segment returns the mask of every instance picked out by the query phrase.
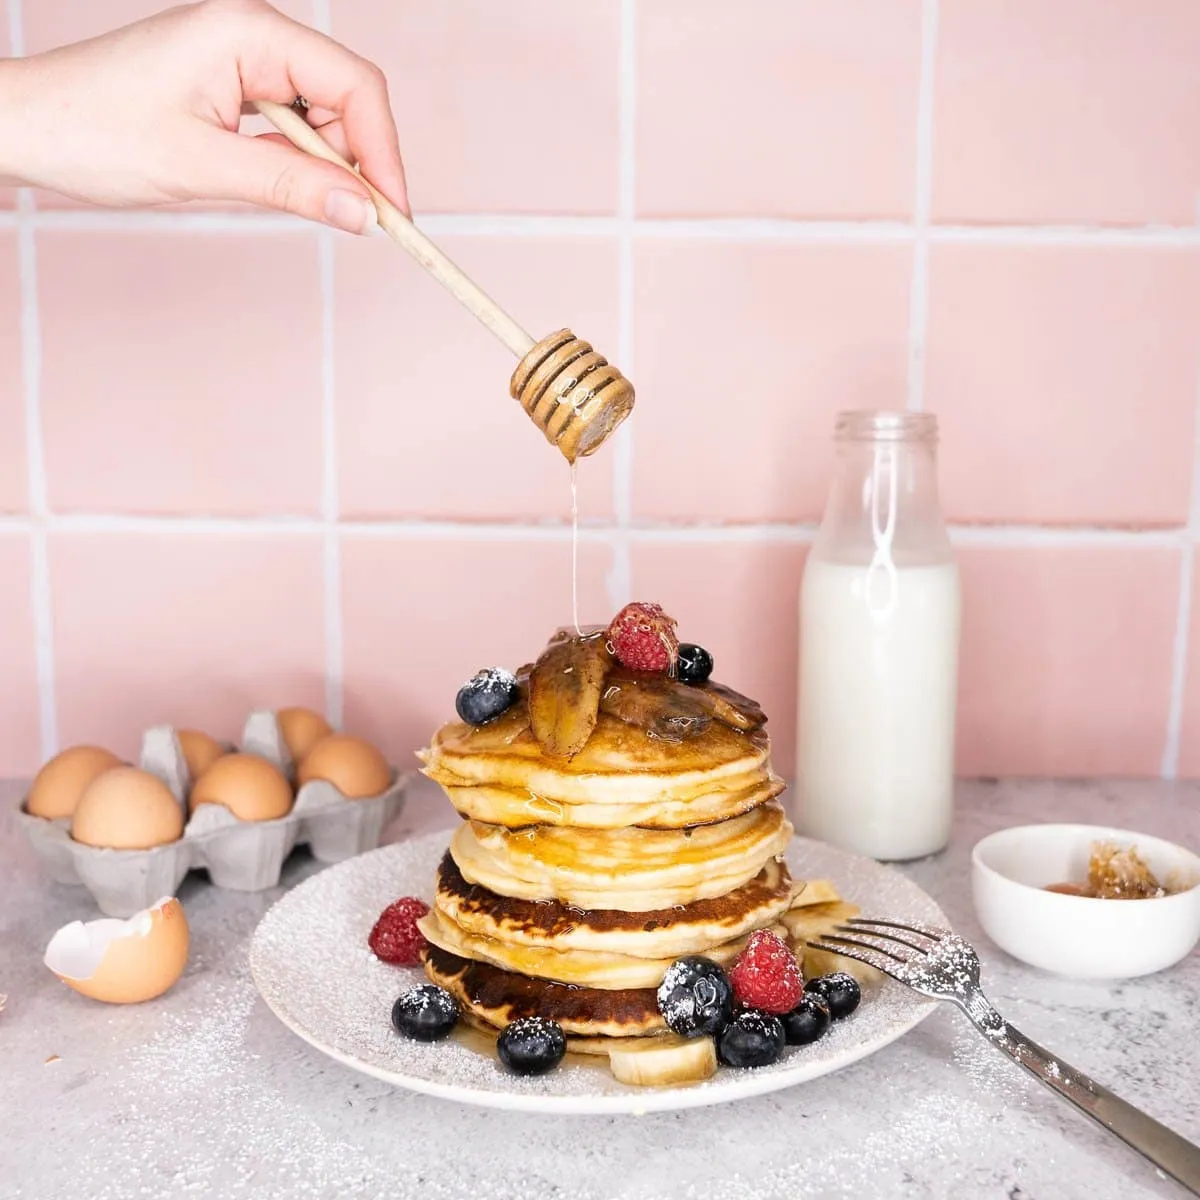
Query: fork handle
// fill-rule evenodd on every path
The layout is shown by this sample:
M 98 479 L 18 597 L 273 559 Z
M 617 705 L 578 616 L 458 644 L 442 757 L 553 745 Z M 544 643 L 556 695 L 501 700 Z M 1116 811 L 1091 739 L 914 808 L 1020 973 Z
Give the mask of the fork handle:
M 982 1003 L 962 1005 L 962 1009 L 989 1042 L 1041 1082 L 1131 1147 L 1194 1194 L 1200 1196 L 1200 1148 L 1052 1054 L 1005 1021 L 981 996 Z

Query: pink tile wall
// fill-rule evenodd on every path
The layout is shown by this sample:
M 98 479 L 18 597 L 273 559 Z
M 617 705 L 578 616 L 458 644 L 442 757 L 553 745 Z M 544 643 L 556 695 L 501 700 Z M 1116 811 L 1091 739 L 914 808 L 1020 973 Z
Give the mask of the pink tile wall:
M 934 219 L 957 222 L 1032 223 L 1194 224 L 1197 218 L 1197 183 L 1200 175 L 1200 19 L 1192 0 L 1004 0 L 941 0 L 935 110 L 936 154 L 933 173 Z
M 42 352 L 41 403 L 50 506 L 64 512 L 251 514 L 317 514 L 321 495 L 321 295 L 316 237 L 309 231 L 263 237 L 223 234 L 190 237 L 152 232 L 99 234 L 51 230 L 37 237 Z
M 432 517 L 487 520 L 565 518 L 570 512 L 567 464 L 534 435 L 507 391 L 514 360 L 509 351 L 432 280 L 375 240 L 340 240 L 336 250 L 334 356 L 336 375 L 340 504 L 345 517 Z M 541 337 L 564 325 L 586 333 L 598 346 L 613 347 L 617 341 L 617 251 L 613 238 L 443 238 L 442 248 L 507 309 L 521 314 L 533 336 Z M 612 472 L 588 463 L 578 472 L 580 512 L 589 517 L 612 517 Z
M 34 619 L 31 586 L 31 549 L 28 536 L 0 531 L 0 656 L 0 754 L 5 775 L 30 775 L 40 763 L 40 737 Z
M 158 722 L 203 729 L 220 739 L 238 736 L 244 716 L 255 708 L 295 704 L 324 708 L 326 659 L 320 539 L 311 535 L 156 533 L 53 534 L 49 549 L 59 724 L 63 744 L 94 741 L 126 756 L 136 751 L 138 731 Z
M 1200 6 L 1183 1 L 924 0 L 636 0 L 508 0 L 290 0 L 286 12 L 327 28 L 387 70 L 415 205 L 428 231 L 536 336 L 568 324 L 629 370 L 640 397 L 629 431 L 579 469 L 581 619 L 603 620 L 628 598 L 660 599 L 716 657 L 721 677 L 767 704 L 781 770 L 794 766 L 797 587 L 827 492 L 832 416 L 844 406 L 926 407 L 940 416 L 942 500 L 960 550 L 965 600 L 958 763 L 963 774 L 1200 774 L 1200 579 L 1196 417 L 1200 369 Z M 456 685 L 485 663 L 521 664 L 571 612 L 568 471 L 506 394 L 513 357 L 392 245 L 226 215 L 85 214 L 53 197 L 0 195 L 0 656 L 0 776 L 30 772 L 46 747 L 89 738 L 129 753 L 142 726 L 170 720 L 233 736 L 250 706 L 309 703 L 382 743 L 402 765 L 452 707 Z M 100 31 L 157 9 L 156 0 L 26 0 L 16 26 L 29 53 Z
M 26 511 L 28 502 L 25 411 L 22 369 L 20 295 L 17 240 L 13 233 L 0 231 L 0 513 Z
M 907 217 L 912 214 L 916 166 L 916 109 L 921 47 L 920 0 L 820 0 L 802 5 L 785 0 L 652 0 L 637 6 L 637 200 L 639 213 L 657 216 L 773 216 L 839 218 Z

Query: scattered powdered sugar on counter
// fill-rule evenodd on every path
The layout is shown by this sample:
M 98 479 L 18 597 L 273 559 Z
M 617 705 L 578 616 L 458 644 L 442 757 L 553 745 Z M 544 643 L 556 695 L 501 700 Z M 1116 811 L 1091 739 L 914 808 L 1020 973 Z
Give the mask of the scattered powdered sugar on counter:
M 93 1183 L 86 1194 L 100 1200 L 114 1200 L 182 1194 L 256 1195 L 261 1174 L 268 1166 L 273 1190 L 298 1197 L 399 1195 L 390 1176 L 379 1174 L 349 1144 L 328 1138 L 316 1122 L 284 1103 L 244 1045 L 247 1022 L 257 998 L 247 972 L 208 994 L 204 1009 L 192 1015 L 170 1014 L 158 1035 L 124 1062 L 117 1093 L 123 1117 L 117 1126 L 98 1129 L 79 1153 Z M 439 1196 L 428 1188 L 419 1195 Z
M 929 1013 L 932 1004 L 890 980 L 867 993 L 859 1009 L 813 1046 L 788 1050 L 777 1064 L 752 1071 L 719 1070 L 711 1079 L 684 1089 L 639 1090 L 616 1082 L 604 1063 L 570 1062 L 544 1077 L 520 1078 L 507 1073 L 494 1058 L 455 1040 L 429 1045 L 405 1040 L 392 1031 L 388 1014 L 397 994 L 424 977 L 418 970 L 403 971 L 377 961 L 366 947 L 367 935 L 382 908 L 402 894 L 431 895 L 436 868 L 447 844 L 444 833 L 386 847 L 325 871 L 286 895 L 263 919 L 250 950 L 254 974 L 266 1001 L 285 1023 L 319 1047 L 373 1075 L 429 1093 L 503 1107 L 564 1113 L 589 1111 L 636 1112 L 718 1102 L 813 1078 L 853 1062 L 890 1042 Z M 895 871 L 799 838 L 788 856 L 796 877 L 831 877 L 843 893 L 870 914 L 945 924 L 945 917 L 921 890 Z

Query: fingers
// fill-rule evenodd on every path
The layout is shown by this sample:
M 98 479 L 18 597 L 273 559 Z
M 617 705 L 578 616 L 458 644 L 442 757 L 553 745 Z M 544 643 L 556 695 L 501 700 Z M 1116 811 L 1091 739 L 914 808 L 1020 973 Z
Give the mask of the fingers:
M 290 213 L 356 234 L 370 233 L 378 223 L 375 208 L 361 182 L 346 170 L 300 152 L 277 133 L 252 137 L 215 129 L 205 131 L 194 151 L 191 168 L 204 182 L 203 193 L 207 198 L 237 200 Z
M 320 132 L 321 136 L 344 158 L 353 160 L 354 156 L 342 121 L 339 115 L 328 110 L 310 108 L 307 114 L 308 123 Z
M 338 128 L 326 131 L 332 145 L 358 165 L 363 175 L 407 214 L 409 210 L 404 170 L 384 76 L 377 67 L 324 35 L 272 12 L 264 12 L 256 24 L 257 32 L 240 64 L 245 98 L 288 102 L 300 94 L 320 113 L 319 120 L 334 114 Z

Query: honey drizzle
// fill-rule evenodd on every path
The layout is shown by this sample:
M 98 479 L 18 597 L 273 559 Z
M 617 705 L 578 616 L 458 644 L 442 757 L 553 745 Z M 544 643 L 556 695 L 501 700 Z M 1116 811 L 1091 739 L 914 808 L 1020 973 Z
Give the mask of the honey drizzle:
M 572 534 L 571 565 L 571 587 L 572 619 L 577 636 L 583 637 L 579 619 L 578 592 L 578 562 L 579 528 L 577 475 L 577 462 L 571 461 L 570 468 Z

